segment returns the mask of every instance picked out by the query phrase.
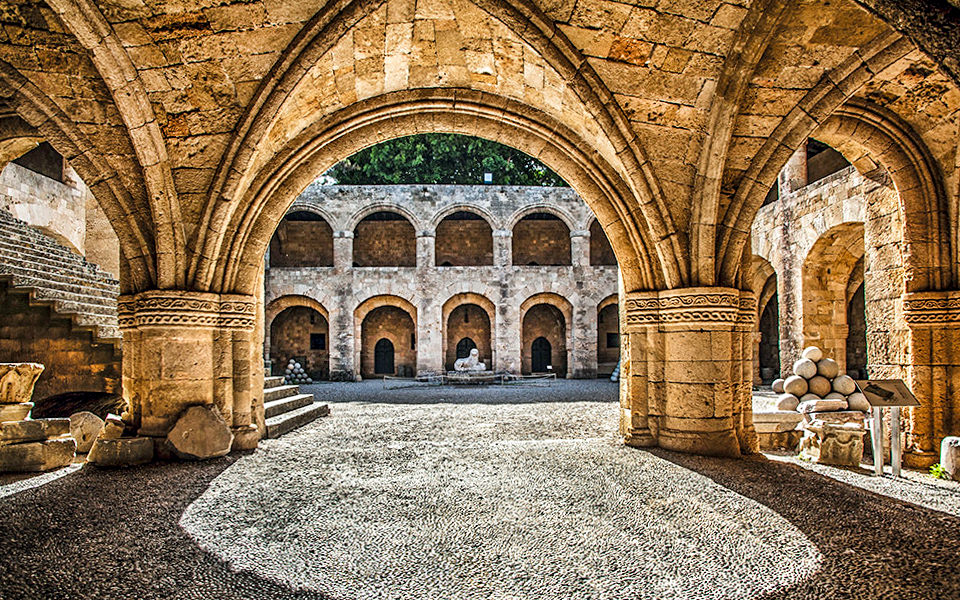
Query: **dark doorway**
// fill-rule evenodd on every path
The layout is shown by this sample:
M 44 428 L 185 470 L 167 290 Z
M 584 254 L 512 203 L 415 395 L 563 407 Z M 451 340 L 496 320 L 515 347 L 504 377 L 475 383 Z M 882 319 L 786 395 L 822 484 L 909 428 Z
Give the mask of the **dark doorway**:
M 544 372 L 548 371 L 548 366 L 552 366 L 551 354 L 552 356 L 552 348 L 550 342 L 544 337 L 538 337 L 532 343 L 531 366 L 532 372 Z
M 394 357 L 394 347 L 392 342 L 386 338 L 382 338 L 375 344 L 374 357 L 374 373 L 378 375 L 389 375 L 393 374 L 395 370 Z
M 465 358 L 469 356 L 471 350 L 477 348 L 476 344 L 470 337 L 465 337 L 458 342 L 456 349 L 456 353 L 457 359 Z
M 846 348 L 847 374 L 859 379 L 866 379 L 868 375 L 867 371 L 868 363 L 866 334 L 867 330 L 865 310 L 865 294 L 864 285 L 861 284 L 851 298 L 848 304 L 848 313 L 847 318 L 848 332 Z
M 779 312 L 778 297 L 775 293 L 768 302 L 762 313 L 760 321 L 760 329 L 761 339 L 759 347 L 759 360 L 760 376 L 763 383 L 768 383 L 779 377 L 781 373 L 780 362 L 779 335 Z

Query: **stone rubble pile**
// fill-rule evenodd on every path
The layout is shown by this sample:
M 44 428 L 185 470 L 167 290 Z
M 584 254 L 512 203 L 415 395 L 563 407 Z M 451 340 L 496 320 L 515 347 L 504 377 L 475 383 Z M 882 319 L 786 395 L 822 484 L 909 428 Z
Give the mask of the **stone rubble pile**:
M 773 391 L 779 394 L 777 409 L 784 411 L 797 411 L 803 415 L 801 426 L 804 432 L 800 447 L 801 456 L 823 464 L 858 466 L 863 455 L 864 418 L 870 407 L 866 397 L 858 391 L 854 380 L 846 374 L 840 375 L 837 362 L 825 356 L 820 348 L 811 346 L 803 350 L 802 358 L 793 364 L 793 375 L 773 382 Z
M 70 419 L 30 419 L 30 412 L 34 405 L 31 401 L 35 382 L 44 370 L 44 365 L 35 363 L 0 363 L 0 472 L 33 472 L 46 471 L 71 464 L 75 456 L 77 444 L 70 434 Z
M 291 359 L 286 367 L 284 380 L 287 385 L 302 384 L 309 384 L 314 382 L 307 374 L 300 363 L 295 361 L 294 359 Z

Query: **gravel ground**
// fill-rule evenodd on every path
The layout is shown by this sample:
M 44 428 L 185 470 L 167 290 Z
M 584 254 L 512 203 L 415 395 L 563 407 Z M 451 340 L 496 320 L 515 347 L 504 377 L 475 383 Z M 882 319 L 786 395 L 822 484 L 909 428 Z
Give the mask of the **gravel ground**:
M 558 382 L 545 389 L 442 388 L 421 395 L 395 390 L 378 392 L 372 381 L 360 386 L 317 385 L 310 389 L 332 404 L 332 415 L 276 440 L 265 441 L 257 453 L 202 463 L 157 465 L 119 471 L 86 469 L 0 499 L 0 598 L 630 598 L 960 598 L 960 517 L 892 499 L 784 462 L 711 459 L 625 448 L 616 442 L 616 388 L 606 382 Z

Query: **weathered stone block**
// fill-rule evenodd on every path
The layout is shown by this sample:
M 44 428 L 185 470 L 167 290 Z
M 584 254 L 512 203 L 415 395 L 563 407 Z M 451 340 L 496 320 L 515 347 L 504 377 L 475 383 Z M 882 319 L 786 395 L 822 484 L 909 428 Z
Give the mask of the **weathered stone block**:
M 192 406 L 185 410 L 167 436 L 167 441 L 177 456 L 183 459 L 194 460 L 199 460 L 223 456 L 230 452 L 233 441 L 233 434 L 227 424 L 214 407 L 206 406 Z
M 147 437 L 137 437 L 133 438 L 121 438 L 115 439 L 97 438 L 88 456 L 88 462 L 99 467 L 120 467 L 131 466 L 148 463 L 153 460 L 154 452 L 154 439 Z
M 91 449 L 95 441 L 103 426 L 104 421 L 95 414 L 87 411 L 81 411 L 70 416 L 70 433 L 77 443 L 77 453 L 88 453 Z
M 21 421 L 28 418 L 30 411 L 34 408 L 34 403 L 30 402 L 21 402 L 23 403 L 7 404 L 0 404 L 0 423 L 11 421 Z
M 859 466 L 863 453 L 863 438 L 866 431 L 853 425 L 835 425 L 826 424 L 821 428 L 807 428 L 801 443 L 801 456 L 821 464 L 844 466 Z
M 797 410 L 802 413 L 820 413 L 834 411 L 843 411 L 847 409 L 847 404 L 845 400 L 821 399 L 819 400 L 811 400 L 800 403 Z
M 0 445 L 44 440 L 68 434 L 70 430 L 70 419 L 41 419 L 37 420 L 25 420 L 0 423 Z
M 941 444 L 940 465 L 953 480 L 960 480 L 960 437 L 952 436 L 944 438 Z
M 76 441 L 71 437 L 64 437 L 37 442 L 30 442 L 0 446 L 0 472 L 39 472 L 53 469 L 71 464 L 75 455 Z

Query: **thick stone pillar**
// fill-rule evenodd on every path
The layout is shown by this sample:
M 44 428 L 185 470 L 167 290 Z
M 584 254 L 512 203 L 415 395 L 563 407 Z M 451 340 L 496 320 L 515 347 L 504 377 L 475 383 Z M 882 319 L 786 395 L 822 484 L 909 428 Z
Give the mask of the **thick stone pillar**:
M 911 363 L 908 368 L 908 383 L 922 406 L 908 411 L 905 462 L 909 467 L 926 468 L 939 460 L 939 447 L 943 437 L 960 435 L 960 291 L 908 293 L 904 295 L 904 317 L 910 332 Z
M 351 231 L 336 231 L 333 235 L 333 264 L 335 268 L 346 269 L 353 267 L 353 251 L 354 233 Z
M 521 373 L 522 343 L 522 324 L 520 318 L 519 304 L 500 303 L 497 308 L 495 344 L 497 349 L 496 354 L 497 359 L 494 369 L 517 374 Z
M 262 366 L 254 370 L 253 365 L 260 355 L 255 350 L 256 300 L 255 296 L 215 294 L 174 290 L 151 290 L 131 296 L 120 296 L 118 310 L 124 345 L 123 378 L 123 394 L 141 435 L 164 438 L 185 408 L 195 405 L 214 405 L 226 421 L 232 425 L 235 436 L 234 448 L 255 448 L 260 436 L 253 411 L 254 395 L 262 386 Z
M 423 302 L 417 309 L 417 374 L 439 373 L 444 372 L 444 358 L 445 350 L 443 346 L 442 309 L 442 303 L 432 298 L 425 298 Z
M 597 312 L 595 304 L 591 303 L 587 305 L 573 305 L 573 311 L 572 338 L 573 338 L 571 362 L 568 362 L 568 372 L 570 377 L 579 379 L 596 378 L 597 372 Z
M 417 234 L 417 251 L 416 264 L 417 268 L 428 268 L 436 266 L 435 251 L 435 233 L 432 231 L 422 231 Z
M 582 266 L 590 266 L 590 234 L 589 230 L 575 230 L 570 233 L 571 239 L 571 258 L 573 267 Z
M 507 267 L 512 265 L 512 231 L 508 230 L 495 230 L 493 233 L 494 257 L 494 266 L 501 267 Z
M 621 312 L 623 337 L 621 383 L 621 430 L 625 443 L 636 446 L 656 446 L 677 451 L 708 455 L 735 456 L 759 451 L 753 426 L 751 402 L 753 325 L 756 312 L 756 300 L 752 293 L 729 288 L 685 288 L 656 292 L 630 292 L 622 295 Z

